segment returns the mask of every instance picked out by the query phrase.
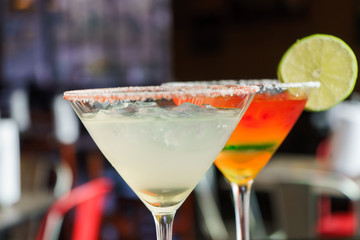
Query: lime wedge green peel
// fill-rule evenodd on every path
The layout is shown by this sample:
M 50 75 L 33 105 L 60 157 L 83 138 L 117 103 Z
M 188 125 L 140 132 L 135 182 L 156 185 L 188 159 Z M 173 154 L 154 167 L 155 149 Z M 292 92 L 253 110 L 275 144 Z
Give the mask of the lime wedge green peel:
M 312 90 L 306 105 L 305 109 L 309 111 L 322 111 L 330 108 L 347 98 L 352 92 L 355 86 L 358 73 L 358 66 L 355 54 L 347 44 L 342 40 L 332 35 L 320 34 L 314 34 L 299 40 L 292 45 L 283 56 L 278 67 L 278 77 L 280 81 L 288 83 L 293 82 L 319 81 L 321 85 L 319 88 Z

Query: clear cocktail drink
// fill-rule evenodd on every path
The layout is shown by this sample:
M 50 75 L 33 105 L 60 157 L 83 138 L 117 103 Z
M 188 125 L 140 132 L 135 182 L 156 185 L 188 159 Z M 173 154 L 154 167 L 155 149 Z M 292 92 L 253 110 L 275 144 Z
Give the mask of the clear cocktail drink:
M 163 212 L 176 210 L 187 197 L 222 149 L 235 127 L 239 119 L 239 109 L 218 110 L 214 108 L 205 109 L 190 103 L 186 103 L 181 107 L 167 110 L 163 108 L 158 114 L 155 106 L 139 108 L 139 112 L 144 111 L 133 116 L 125 116 L 121 114 L 108 114 L 100 112 L 92 116 L 82 118 L 82 122 L 107 159 L 139 197 L 152 211 Z M 185 114 L 181 111 L 175 111 L 182 108 L 192 108 L 193 112 Z M 146 111 L 154 111 L 150 114 Z

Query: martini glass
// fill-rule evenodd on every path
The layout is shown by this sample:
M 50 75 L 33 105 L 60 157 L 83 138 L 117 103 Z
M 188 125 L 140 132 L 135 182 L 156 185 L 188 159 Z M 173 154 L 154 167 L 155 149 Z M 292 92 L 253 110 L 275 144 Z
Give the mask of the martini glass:
M 250 195 L 251 187 L 255 178 L 260 171 L 266 164 L 286 137 L 303 111 L 309 94 L 312 89 L 320 86 L 319 82 L 291 83 L 281 83 L 276 80 L 243 80 L 237 81 L 225 80 L 223 81 L 202 82 L 172 83 L 164 84 L 170 86 L 191 85 L 234 84 L 243 85 L 254 84 L 260 87 L 260 91 L 256 93 L 252 102 L 227 143 L 215 161 L 216 166 L 230 183 L 232 191 L 235 210 L 236 230 L 237 240 L 249 240 L 249 213 Z
M 69 101 L 96 144 L 108 160 L 151 212 L 155 220 L 157 239 L 172 240 L 172 226 L 175 213 L 191 192 L 221 151 L 235 128 L 257 89 L 256 87 L 222 86 L 198 87 L 166 87 L 155 86 L 151 87 L 130 87 L 69 91 L 64 93 L 64 98 Z M 231 107 L 222 108 L 209 105 L 211 104 L 219 106 L 224 102 L 229 103 Z

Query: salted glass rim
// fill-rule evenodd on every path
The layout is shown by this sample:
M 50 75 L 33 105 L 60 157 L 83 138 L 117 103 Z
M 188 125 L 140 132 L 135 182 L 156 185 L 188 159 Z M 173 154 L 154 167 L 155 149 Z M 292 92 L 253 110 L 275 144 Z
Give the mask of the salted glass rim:
M 102 88 L 87 89 L 64 91 L 64 99 L 71 101 L 96 101 L 100 102 L 111 101 L 141 101 L 151 99 L 156 100 L 167 99 L 171 99 L 174 97 L 195 97 L 199 95 L 209 97 L 236 95 L 250 94 L 258 92 L 260 87 L 253 85 L 234 85 L 229 84 L 225 85 L 190 85 L 186 86 L 182 85 L 176 86 L 136 86 L 124 87 Z
M 278 89 L 301 88 L 320 88 L 321 83 L 317 81 L 297 82 L 291 82 L 287 83 L 281 82 L 277 79 L 237 79 L 239 80 L 231 79 L 226 79 L 222 80 L 199 81 L 175 82 L 171 82 L 163 83 L 162 86 L 179 86 L 202 85 L 232 85 L 247 86 L 251 85 L 260 86 L 264 89 Z

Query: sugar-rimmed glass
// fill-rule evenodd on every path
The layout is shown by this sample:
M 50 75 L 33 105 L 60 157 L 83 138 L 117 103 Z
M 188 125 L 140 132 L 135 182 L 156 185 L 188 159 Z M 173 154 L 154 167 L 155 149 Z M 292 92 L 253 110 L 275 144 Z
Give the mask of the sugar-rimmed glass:
M 235 210 L 236 228 L 236 232 L 237 240 L 250 240 L 249 223 L 249 216 L 250 194 L 252 183 L 257 175 L 270 159 L 292 128 L 302 112 L 305 106 L 308 97 L 312 89 L 321 86 L 318 82 L 281 83 L 277 80 L 269 80 L 261 79 L 259 80 L 233 80 L 211 81 L 185 82 L 175 82 L 162 84 L 166 86 L 216 85 L 218 84 L 231 85 L 255 85 L 260 87 L 244 116 L 225 146 L 215 161 L 216 166 L 230 183 L 232 191 Z
M 64 98 L 70 102 L 73 108 L 103 154 L 152 213 L 156 224 L 157 240 L 172 240 L 172 226 L 175 213 L 213 162 L 226 143 L 252 99 L 257 87 L 221 86 L 210 86 L 166 87 L 154 86 L 152 87 L 130 87 L 68 91 L 64 93 Z M 229 104 L 222 106 L 218 102 L 225 102 Z

